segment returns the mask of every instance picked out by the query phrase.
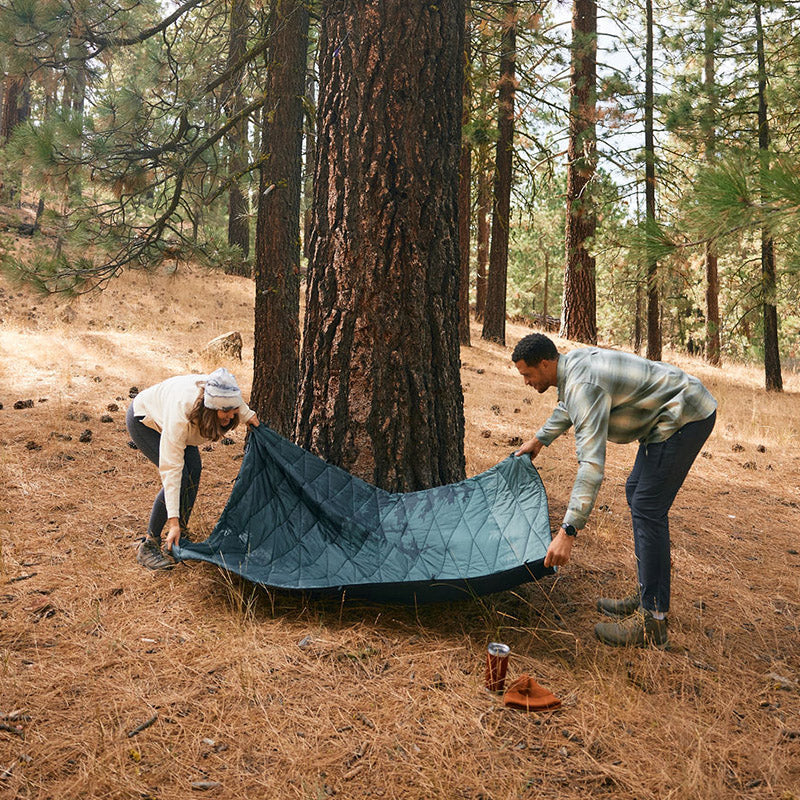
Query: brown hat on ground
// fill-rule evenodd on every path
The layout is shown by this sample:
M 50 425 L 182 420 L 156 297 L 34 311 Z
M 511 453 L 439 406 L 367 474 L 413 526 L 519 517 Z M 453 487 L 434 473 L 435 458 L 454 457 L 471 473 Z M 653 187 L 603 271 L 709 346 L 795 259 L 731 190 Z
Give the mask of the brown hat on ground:
M 556 709 L 561 706 L 561 700 L 556 697 L 548 690 L 542 687 L 529 675 L 523 674 L 508 687 L 503 697 L 504 705 L 513 708 L 529 711 L 539 711 Z

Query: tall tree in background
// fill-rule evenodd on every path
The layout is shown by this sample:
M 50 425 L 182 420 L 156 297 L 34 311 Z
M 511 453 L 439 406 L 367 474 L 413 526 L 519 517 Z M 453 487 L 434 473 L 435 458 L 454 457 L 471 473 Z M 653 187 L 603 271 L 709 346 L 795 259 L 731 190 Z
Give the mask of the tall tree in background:
M 511 189 L 513 165 L 514 110 L 516 81 L 516 44 L 517 10 L 516 2 L 512 0 L 507 4 L 501 41 L 500 76 L 498 87 L 498 138 L 496 148 L 493 194 L 493 208 L 487 291 L 482 338 L 505 345 L 506 301 L 508 261 Z
M 705 107 L 702 119 L 705 159 L 708 164 L 712 164 L 715 158 L 716 140 L 717 89 L 715 75 L 716 28 L 714 0 L 705 0 L 704 29 L 704 69 Z M 721 361 L 718 260 L 717 243 L 713 238 L 705 244 L 706 290 L 706 358 L 711 365 L 719 366 Z
M 259 416 L 282 435 L 289 436 L 293 433 L 299 365 L 300 215 L 302 161 L 303 109 L 309 21 L 308 5 L 304 0 L 273 0 L 269 22 L 272 41 L 266 67 L 266 98 L 261 141 L 263 146 L 256 234 L 254 365 L 252 399 Z
M 321 23 L 314 206 L 296 438 L 303 447 L 388 490 L 413 490 L 459 480 L 465 474 L 463 401 L 459 371 L 458 310 L 458 173 L 463 90 L 464 0 L 445 0 L 437 4 L 387 3 L 376 0 L 343 0 L 324 4 Z
M 566 258 L 561 335 L 569 339 L 589 343 L 597 343 L 595 259 L 588 249 L 596 230 L 596 215 L 591 184 L 597 163 L 596 122 L 597 6 L 595 0 L 573 0 L 571 67 L 566 212 Z
M 655 157 L 654 114 L 654 80 L 653 61 L 654 49 L 653 26 L 653 0 L 645 0 L 646 19 L 645 42 L 645 96 L 644 119 L 645 153 L 645 184 L 646 228 L 652 233 L 656 227 Z M 662 352 L 658 266 L 654 253 L 648 247 L 647 261 L 647 357 L 652 360 L 661 360 Z
M 775 263 L 774 240 L 768 226 L 764 225 L 761 230 L 761 252 L 765 385 L 768 391 L 779 391 L 783 389 L 779 350 L 776 293 L 777 284 Z M 769 200 L 766 186 L 770 167 L 770 135 L 767 98 L 767 77 L 761 0 L 755 0 L 754 6 L 755 18 L 758 77 L 758 125 L 759 171 L 762 205 L 766 205 Z
M 241 250 L 243 259 L 233 263 L 228 271 L 233 274 L 250 275 L 250 269 L 247 263 L 250 247 L 249 201 L 239 184 L 248 164 L 248 121 L 246 117 L 238 120 L 228 133 L 227 140 L 229 150 L 228 167 L 230 183 L 228 213 L 228 244 L 238 246 Z M 230 74 L 225 101 L 226 111 L 230 117 L 236 117 L 245 105 L 242 82 L 243 67 L 241 63 L 246 52 L 249 21 L 249 0 L 230 0 L 229 25 L 229 47 L 226 68 Z
M 462 346 L 471 346 L 469 291 L 470 275 L 471 187 L 472 146 L 465 130 L 470 120 L 471 104 L 470 67 L 470 24 L 467 18 L 465 34 L 463 100 L 461 146 L 461 155 L 459 169 L 459 193 L 458 202 L 459 224 L 459 254 L 460 268 L 459 291 L 459 341 Z
M 483 321 L 486 301 L 491 226 L 490 217 L 492 194 L 492 185 L 488 154 L 490 149 L 487 142 L 481 142 L 478 149 L 477 208 L 476 253 L 476 319 Z

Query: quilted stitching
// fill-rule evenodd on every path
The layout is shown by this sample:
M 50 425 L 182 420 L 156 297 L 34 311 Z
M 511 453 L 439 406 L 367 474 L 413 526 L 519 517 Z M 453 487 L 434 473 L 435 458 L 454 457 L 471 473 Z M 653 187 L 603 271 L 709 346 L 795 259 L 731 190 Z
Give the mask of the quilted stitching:
M 390 493 L 369 484 L 299 448 L 262 424 L 252 432 L 239 474 L 224 512 L 207 542 L 185 544 L 176 550 L 181 559 L 205 560 L 222 566 L 256 582 L 280 588 L 305 590 L 469 580 L 512 570 L 537 562 L 540 568 L 550 540 L 547 498 L 539 475 L 528 458 L 510 456 L 485 473 L 458 483 L 410 493 Z M 534 577 L 536 570 L 521 571 L 519 582 Z

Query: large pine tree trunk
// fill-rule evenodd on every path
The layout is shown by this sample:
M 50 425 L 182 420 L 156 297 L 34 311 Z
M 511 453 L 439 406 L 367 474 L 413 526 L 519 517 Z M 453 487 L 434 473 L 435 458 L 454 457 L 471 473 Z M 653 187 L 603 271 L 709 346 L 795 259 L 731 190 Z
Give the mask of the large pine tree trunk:
M 715 80 L 715 67 L 716 31 L 714 0 L 706 0 L 705 5 L 704 36 L 704 47 L 705 53 L 704 76 L 706 99 L 706 109 L 703 119 L 706 163 L 713 162 L 716 149 L 716 122 L 717 92 Z M 705 248 L 706 282 L 706 358 L 711 365 L 720 366 L 721 360 L 719 301 L 718 255 L 715 242 L 708 242 Z
M 774 241 L 770 232 L 766 226 L 761 231 L 761 255 L 764 341 L 765 386 L 768 391 L 783 391 L 780 359 L 776 301 L 777 283 L 774 248 Z M 761 10 L 761 0 L 755 0 L 755 16 L 757 40 L 758 84 L 758 134 L 761 175 L 761 185 L 762 203 L 766 205 L 769 201 L 767 194 L 765 177 L 770 165 L 769 149 L 770 145 L 770 137 L 766 91 L 767 78 L 765 52 Z
M 464 34 L 464 0 L 443 0 L 437 4 L 387 3 L 382 0 L 331 0 L 323 4 L 320 39 L 317 145 L 312 236 L 303 345 L 297 437 L 300 444 L 359 476 L 389 490 L 413 490 L 460 480 L 465 474 L 463 400 L 459 371 L 458 310 L 458 194 Z
M 233 128 L 227 138 L 229 150 L 228 170 L 231 181 L 229 193 L 228 224 L 228 245 L 238 245 L 244 258 L 227 269 L 230 274 L 249 275 L 250 269 L 247 260 L 250 248 L 249 203 L 248 198 L 242 190 L 239 177 L 247 167 L 247 119 L 242 119 Z M 230 0 L 229 43 L 227 69 L 233 67 L 244 55 L 246 51 L 249 14 L 249 0 Z M 229 116 L 234 116 L 241 111 L 245 104 L 241 84 L 241 71 L 236 71 L 229 81 L 226 108 Z
M 516 37 L 517 11 L 516 2 L 508 2 L 501 43 L 500 76 L 498 94 L 498 138 L 496 148 L 493 197 L 493 208 L 487 291 L 482 338 L 505 345 L 506 304 L 510 214 L 510 200 L 513 165 L 514 109 L 515 99 Z
M 656 221 L 655 168 L 654 106 L 653 39 L 653 7 L 652 0 L 646 0 L 645 105 L 645 184 L 646 222 L 651 231 Z M 659 287 L 658 282 L 658 266 L 656 260 L 648 253 L 647 263 L 647 357 L 652 360 L 661 360 L 662 352 Z
M 264 115 L 262 139 L 267 149 L 261 169 L 256 235 L 254 374 L 252 400 L 261 418 L 281 434 L 289 436 L 293 433 L 299 366 L 300 208 L 303 117 L 303 101 L 309 18 L 306 0 L 274 0 L 273 20 L 279 20 L 272 33 L 272 43 L 266 77 L 268 114 Z
M 597 8 L 595 0 L 573 0 L 570 99 L 566 210 L 566 258 L 561 335 L 569 339 L 589 343 L 597 343 L 595 260 L 587 248 L 595 233 L 596 219 L 591 183 L 596 168 L 596 64 L 597 42 Z

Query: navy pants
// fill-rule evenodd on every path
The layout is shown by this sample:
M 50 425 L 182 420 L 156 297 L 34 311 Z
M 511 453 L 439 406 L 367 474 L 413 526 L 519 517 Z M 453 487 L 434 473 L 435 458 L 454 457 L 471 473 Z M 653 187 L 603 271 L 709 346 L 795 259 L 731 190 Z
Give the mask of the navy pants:
M 202 467 L 198 447 L 189 445 L 184 449 L 184 465 L 181 483 L 179 520 L 182 531 L 186 529 L 197 494 Z M 126 417 L 126 425 L 131 438 L 141 452 L 158 467 L 161 433 L 143 424 L 140 417 L 136 417 L 133 412 L 133 403 L 130 404 Z M 163 486 L 155 499 L 151 512 L 147 531 L 150 536 L 159 539 L 168 518 L 164 495 Z
M 651 611 L 668 612 L 670 602 L 670 542 L 668 516 L 669 510 L 694 461 L 714 427 L 716 416 L 715 411 L 706 419 L 686 424 L 663 443 L 640 444 L 634 465 L 626 484 L 626 496 L 631 512 L 640 592 L 642 605 Z

